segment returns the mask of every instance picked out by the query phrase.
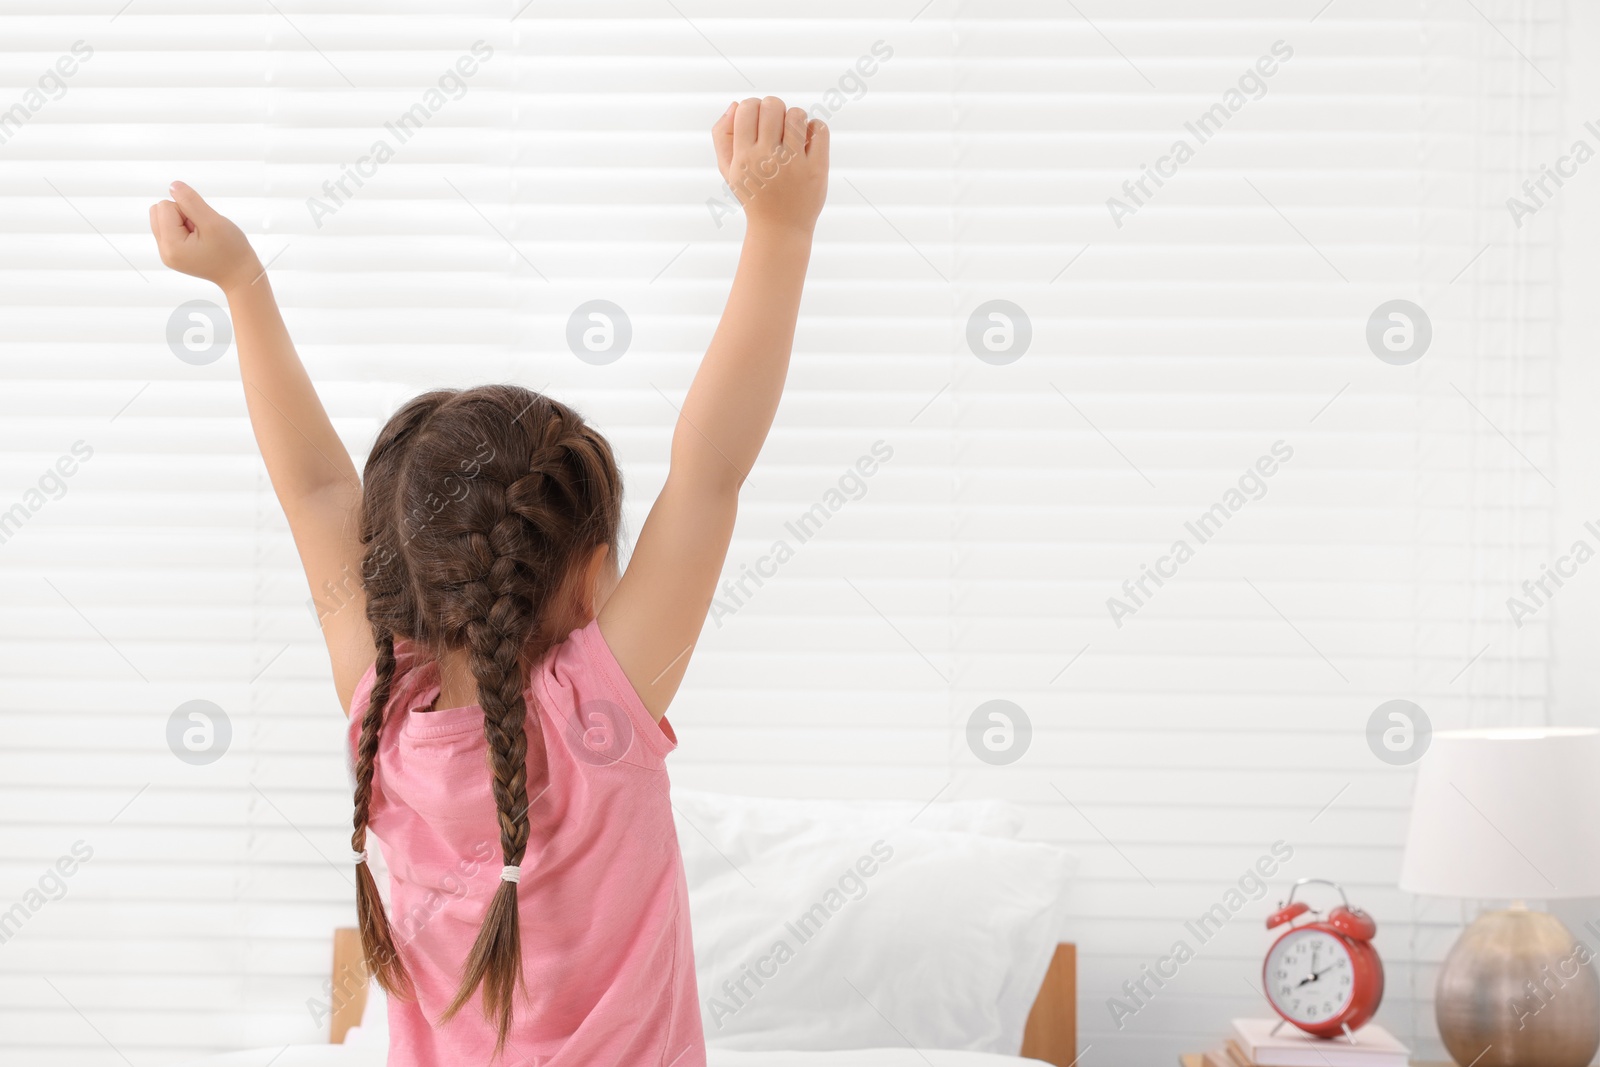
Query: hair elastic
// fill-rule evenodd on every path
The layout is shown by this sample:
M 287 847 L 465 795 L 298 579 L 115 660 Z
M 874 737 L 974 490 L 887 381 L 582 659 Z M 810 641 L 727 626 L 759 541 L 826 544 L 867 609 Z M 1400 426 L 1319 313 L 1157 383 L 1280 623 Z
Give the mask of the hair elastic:
M 359 865 L 367 862 L 368 856 L 367 851 L 352 851 L 350 857 L 354 864 Z
M 515 884 L 519 882 L 521 871 L 519 866 L 503 866 L 501 874 L 501 880 Z

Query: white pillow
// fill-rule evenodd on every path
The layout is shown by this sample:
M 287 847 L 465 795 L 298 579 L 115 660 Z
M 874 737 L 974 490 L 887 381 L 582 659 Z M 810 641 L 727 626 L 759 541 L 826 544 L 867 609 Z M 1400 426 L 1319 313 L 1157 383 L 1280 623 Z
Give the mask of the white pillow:
M 686 820 L 715 837 L 735 839 L 759 851 L 781 841 L 798 831 L 828 828 L 839 831 L 887 830 L 907 826 L 923 830 L 964 832 L 1015 839 L 1023 829 L 1024 813 L 1020 806 L 1003 800 L 987 799 L 924 803 L 907 801 L 842 801 L 752 797 L 672 788 L 671 799 L 680 822 Z
M 1057 848 L 961 830 L 926 830 L 871 808 L 848 827 L 778 807 L 774 824 L 761 823 L 762 804 L 734 804 L 726 811 L 698 810 L 697 797 L 685 804 L 673 793 L 688 882 L 703 1022 L 708 1044 L 735 1049 L 820 1050 L 898 1046 L 971 1050 L 1014 1055 L 1062 927 L 1061 907 L 1073 862 Z

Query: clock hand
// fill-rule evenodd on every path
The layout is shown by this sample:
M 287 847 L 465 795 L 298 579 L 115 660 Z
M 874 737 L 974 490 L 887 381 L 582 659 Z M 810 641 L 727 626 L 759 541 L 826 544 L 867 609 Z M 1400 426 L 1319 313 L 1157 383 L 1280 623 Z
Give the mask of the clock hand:
M 1332 967 L 1328 967 L 1319 971 L 1315 971 L 1309 976 L 1298 983 L 1298 985 L 1302 986 L 1319 980 L 1322 975 L 1333 969 Z

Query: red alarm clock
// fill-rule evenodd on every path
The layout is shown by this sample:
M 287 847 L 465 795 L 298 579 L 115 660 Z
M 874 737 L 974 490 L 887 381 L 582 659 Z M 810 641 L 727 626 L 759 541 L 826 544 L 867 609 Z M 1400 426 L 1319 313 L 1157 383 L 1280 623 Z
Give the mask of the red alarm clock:
M 1381 961 L 1371 942 L 1377 925 L 1365 911 L 1351 908 L 1341 886 L 1325 879 L 1297 880 L 1285 902 L 1265 920 L 1268 929 L 1291 923 L 1270 947 L 1263 968 L 1263 987 L 1270 1004 L 1283 1019 L 1315 1037 L 1332 1038 L 1342 1034 L 1354 1043 L 1353 1033 L 1376 1015 L 1385 988 Z M 1311 882 L 1331 886 L 1338 891 L 1342 902 L 1322 916 L 1307 903 L 1294 901 L 1297 890 Z M 1313 921 L 1294 924 L 1309 913 Z

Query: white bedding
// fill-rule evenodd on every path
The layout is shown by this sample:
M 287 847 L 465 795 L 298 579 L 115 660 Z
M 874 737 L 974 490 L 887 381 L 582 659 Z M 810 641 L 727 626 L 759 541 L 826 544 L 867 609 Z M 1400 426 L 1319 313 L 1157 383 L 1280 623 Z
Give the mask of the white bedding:
M 1015 840 L 1023 818 L 1014 806 L 990 800 L 937 804 L 853 804 L 740 797 L 673 790 L 689 895 L 703 1027 L 708 1045 L 745 1051 L 862 1049 L 897 1042 L 903 1046 L 1009 1053 L 1022 1046 L 1025 1024 L 1062 932 L 1061 909 L 1074 864 L 1070 855 L 1043 843 Z
M 708 1067 L 1049 1067 L 1041 1062 L 992 1050 L 1020 1047 L 1024 1023 L 1056 944 L 1059 906 L 1072 866 L 1070 857 L 1048 846 L 1015 840 L 1022 816 L 1011 806 L 992 801 L 923 805 L 852 805 L 730 797 L 674 790 L 674 809 L 679 820 L 693 919 L 697 968 L 705 999 L 720 998 L 735 1010 L 707 1015 Z M 299 1045 L 233 1053 L 187 1062 L 177 1067 L 385 1067 L 389 1034 L 382 990 L 370 989 L 363 1025 L 351 1031 L 344 1046 Z M 778 972 L 757 983 L 743 965 L 782 938 L 799 942 Z M 881 1048 L 890 1028 L 915 1047 Z M 816 926 L 795 933 L 794 919 Z
M 743 1051 L 716 1048 L 708 1050 L 708 1067 L 1026 1067 L 1049 1067 L 1040 1061 L 987 1053 L 895 1048 L 821 1052 Z M 184 1063 L 182 1067 L 368 1067 L 384 1067 L 386 1050 L 380 1047 L 324 1046 L 296 1046 L 240 1052 Z

